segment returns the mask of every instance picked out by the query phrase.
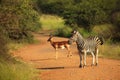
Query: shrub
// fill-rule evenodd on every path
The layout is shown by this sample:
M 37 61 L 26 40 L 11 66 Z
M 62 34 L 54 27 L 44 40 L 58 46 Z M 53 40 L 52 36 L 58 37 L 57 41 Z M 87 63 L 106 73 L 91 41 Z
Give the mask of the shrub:
M 30 33 L 31 31 L 35 31 L 39 29 L 40 27 L 39 18 L 39 14 L 34 10 L 32 5 L 31 4 L 30 6 L 31 0 L 16 0 L 18 1 L 14 0 L 1 0 L 0 7 L 0 28 L 1 26 L 4 31 L 5 32 L 6 32 L 7 37 L 10 37 L 8 38 L 16 40 L 25 39 L 30 39 L 31 33 Z
M 0 46 L 1 44 L 0 53 L 0 58 L 3 58 L 4 59 L 10 56 L 8 53 L 7 42 L 7 40 L 5 39 L 7 39 L 4 34 L 2 29 L 1 28 L 0 26 Z
M 70 37 L 72 29 L 73 28 L 68 27 L 65 27 L 61 28 L 57 29 L 57 30 L 54 34 L 58 36 L 65 37 Z
M 115 29 L 115 26 L 111 24 L 104 24 L 102 25 L 97 25 L 93 27 L 92 32 L 92 33 L 102 35 L 103 37 L 107 42 L 111 43 L 111 41 L 115 40 L 113 39 L 115 35 L 116 37 L 116 33 L 117 33 Z

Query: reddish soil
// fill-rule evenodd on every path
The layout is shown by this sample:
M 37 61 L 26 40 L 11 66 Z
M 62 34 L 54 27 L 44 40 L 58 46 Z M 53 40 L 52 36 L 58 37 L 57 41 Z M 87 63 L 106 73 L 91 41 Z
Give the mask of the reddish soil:
M 77 53 L 77 49 L 74 43 L 71 47 L 71 49 L 73 56 L 71 58 L 67 57 L 67 50 L 59 50 L 58 53 L 58 58 L 56 61 L 55 56 L 55 51 L 51 45 L 47 42 L 48 36 L 35 35 L 35 36 L 39 41 L 40 39 L 40 43 L 36 44 L 32 44 L 20 49 L 14 53 L 16 56 L 20 57 L 25 61 L 29 63 L 32 63 L 35 67 L 36 68 L 40 70 L 40 79 L 43 80 L 120 80 L 120 60 L 115 60 L 103 58 L 99 58 L 99 65 L 97 66 L 90 66 L 92 62 L 92 60 L 91 56 L 87 56 L 87 66 L 84 68 L 79 68 L 79 57 Z M 66 40 L 68 39 L 62 38 L 61 38 L 55 37 L 54 40 L 60 40 L 58 41 Z

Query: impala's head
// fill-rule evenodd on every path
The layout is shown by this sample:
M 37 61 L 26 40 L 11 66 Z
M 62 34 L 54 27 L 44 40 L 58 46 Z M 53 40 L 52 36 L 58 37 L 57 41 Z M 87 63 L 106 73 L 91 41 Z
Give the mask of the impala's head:
M 51 40 L 53 37 L 54 36 L 50 34 L 48 40 L 47 39 L 48 42 L 51 41 Z

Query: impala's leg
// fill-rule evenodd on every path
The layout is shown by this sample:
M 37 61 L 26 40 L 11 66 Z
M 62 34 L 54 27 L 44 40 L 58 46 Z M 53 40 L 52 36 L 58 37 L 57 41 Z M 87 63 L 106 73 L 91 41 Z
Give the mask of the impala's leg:
M 98 54 L 99 50 L 97 48 L 96 50 L 95 56 L 96 62 L 95 66 L 96 65 L 97 67 L 98 63 Z
M 67 57 L 72 56 L 70 49 L 71 48 L 67 48 L 68 52 L 68 53 Z
M 56 59 L 58 58 L 58 53 L 57 49 L 55 49 Z
M 69 51 L 70 56 L 72 56 L 72 54 L 70 50 Z
M 84 66 L 82 67 L 86 66 L 86 54 L 87 54 L 85 50 L 84 52 L 84 57 L 83 55 L 84 60 L 83 58 L 84 62 Z
M 93 57 L 92 65 L 94 65 L 95 61 L 95 56 L 93 52 L 91 52 L 91 53 Z

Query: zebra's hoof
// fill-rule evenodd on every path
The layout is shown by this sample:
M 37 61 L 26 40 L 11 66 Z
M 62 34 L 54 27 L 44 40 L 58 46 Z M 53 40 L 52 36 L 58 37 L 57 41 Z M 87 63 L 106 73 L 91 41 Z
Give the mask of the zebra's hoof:
M 80 65 L 79 68 L 82 68 L 82 65 Z
M 85 66 L 87 65 L 83 65 L 83 69 Z
M 96 63 L 95 66 L 98 66 L 98 63 Z

